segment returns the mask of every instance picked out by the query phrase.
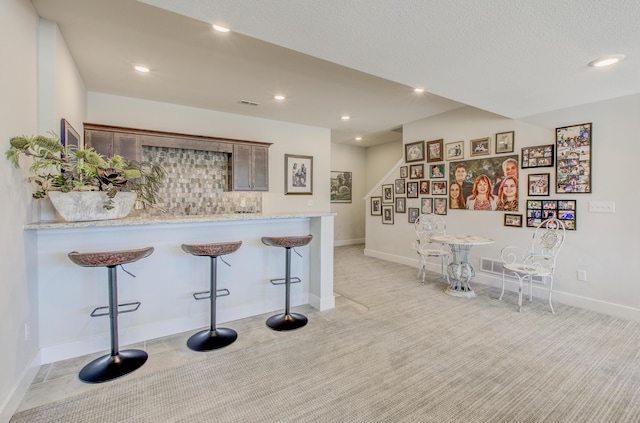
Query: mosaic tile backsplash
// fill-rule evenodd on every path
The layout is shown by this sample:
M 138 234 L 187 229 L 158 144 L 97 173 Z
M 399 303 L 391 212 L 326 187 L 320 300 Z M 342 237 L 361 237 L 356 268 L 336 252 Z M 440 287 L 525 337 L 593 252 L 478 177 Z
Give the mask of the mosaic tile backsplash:
M 139 209 L 134 212 L 138 215 L 159 215 L 164 213 L 172 215 L 195 215 L 218 214 L 241 212 L 261 212 L 262 206 L 262 195 L 258 192 L 231 192 L 228 185 L 230 169 L 229 155 L 227 153 L 160 147 L 143 146 L 142 160 L 159 164 L 165 169 L 167 176 L 164 187 L 159 191 L 157 209 Z

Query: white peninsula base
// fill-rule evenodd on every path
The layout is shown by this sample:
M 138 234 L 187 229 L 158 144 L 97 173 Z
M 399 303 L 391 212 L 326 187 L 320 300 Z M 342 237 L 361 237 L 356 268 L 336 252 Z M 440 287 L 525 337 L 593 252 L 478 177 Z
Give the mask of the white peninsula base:
M 109 251 L 153 246 L 155 250 L 150 257 L 124 266 L 135 278 L 118 269 L 119 303 L 139 301 L 143 304 L 136 312 L 121 314 L 119 318 L 120 345 L 124 345 L 205 327 L 209 321 L 209 302 L 194 300 L 192 293 L 208 289 L 210 264 L 208 259 L 187 254 L 180 248 L 182 243 L 193 244 L 232 241 L 243 241 L 239 250 L 223 257 L 232 266 L 218 265 L 218 289 L 229 289 L 230 295 L 219 299 L 216 320 L 221 323 L 270 312 L 281 311 L 284 307 L 284 287 L 271 285 L 269 279 L 285 277 L 285 250 L 262 245 L 261 236 L 282 236 L 312 234 L 314 238 L 309 245 L 298 249 L 302 257 L 292 254 L 292 276 L 299 276 L 303 282 L 292 286 L 291 305 L 309 304 L 320 311 L 335 307 L 333 288 L 333 213 L 307 213 L 282 215 L 249 214 L 177 217 L 172 219 L 152 219 L 130 218 L 113 221 L 66 223 L 38 223 L 26 225 L 25 235 L 37 262 L 30 277 L 33 295 L 37 296 L 39 319 L 38 335 L 42 364 L 109 349 L 109 324 L 106 318 L 93 318 L 89 316 L 93 308 L 107 304 L 107 268 L 87 268 L 74 265 L 66 255 L 72 251 L 86 252 Z

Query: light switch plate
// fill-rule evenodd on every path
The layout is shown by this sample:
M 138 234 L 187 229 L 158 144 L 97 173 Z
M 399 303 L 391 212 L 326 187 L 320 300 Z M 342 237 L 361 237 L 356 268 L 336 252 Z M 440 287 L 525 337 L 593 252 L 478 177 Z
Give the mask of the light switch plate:
M 589 201 L 589 212 L 596 213 L 615 213 L 615 203 L 613 202 Z

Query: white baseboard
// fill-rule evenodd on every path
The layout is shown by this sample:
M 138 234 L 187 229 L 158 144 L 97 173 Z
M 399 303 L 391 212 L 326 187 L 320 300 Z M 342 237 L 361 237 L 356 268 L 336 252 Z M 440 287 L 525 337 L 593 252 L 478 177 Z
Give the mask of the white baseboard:
M 38 353 L 31 362 L 29 366 L 24 370 L 16 385 L 11 390 L 7 397 L 0 405 L 0 423 L 8 423 L 11 419 L 13 415 L 18 408 L 28 389 L 38 372 L 41 362 L 40 356 Z
M 364 244 L 366 239 L 362 238 L 356 238 L 358 239 L 341 240 L 337 240 L 339 241 L 334 240 L 334 247 L 352 245 Z
M 573 306 L 613 316 L 640 322 L 640 309 L 564 292 L 553 289 L 552 302 Z M 419 260 L 395 255 L 369 249 L 364 249 L 364 255 L 415 267 L 419 267 Z M 498 288 L 502 288 L 502 280 L 501 276 L 476 271 L 476 275 L 473 279 L 472 283 L 477 283 Z M 543 286 L 538 285 L 534 283 L 533 290 L 534 298 L 546 299 L 548 295 L 548 290 Z M 505 281 L 505 290 L 511 293 L 517 293 L 518 289 L 518 284 L 517 280 L 507 278 Z M 438 262 L 428 263 L 428 269 L 436 273 L 440 273 L 440 266 Z

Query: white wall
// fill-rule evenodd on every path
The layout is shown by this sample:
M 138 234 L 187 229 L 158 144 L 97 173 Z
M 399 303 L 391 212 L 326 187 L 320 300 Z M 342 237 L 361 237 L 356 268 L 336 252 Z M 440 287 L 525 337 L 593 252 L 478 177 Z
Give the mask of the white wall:
M 352 172 L 352 203 L 331 203 L 331 211 L 337 213 L 334 223 L 334 245 L 338 246 L 364 243 L 365 223 L 364 224 L 365 208 L 365 202 L 363 198 L 366 193 L 366 171 L 367 167 L 366 156 L 366 149 L 362 147 L 339 144 L 331 144 L 331 171 L 348 171 Z
M 553 194 L 553 188 L 549 199 L 577 199 L 577 231 L 569 231 L 566 242 L 559 256 L 554 291 L 555 301 L 640 320 L 640 286 L 637 282 L 637 276 L 640 272 L 640 243 L 636 240 L 640 234 L 637 212 L 640 202 L 636 194 L 634 170 L 640 153 L 640 95 L 631 96 L 557 111 L 523 120 L 511 120 L 469 107 L 404 125 L 404 143 L 443 138 L 445 142 L 465 140 L 465 158 L 469 158 L 469 139 L 494 136 L 496 132 L 515 130 L 516 153 L 520 153 L 520 147 L 555 143 L 555 127 L 593 122 L 592 194 Z M 501 248 L 507 245 L 526 245 L 533 231 L 529 228 L 508 228 L 503 226 L 503 212 L 473 212 L 450 209 L 446 218 L 450 233 L 485 235 L 495 239 L 495 245 L 475 247 L 472 253 L 472 263 L 477 269 L 480 256 L 499 259 Z M 391 225 L 382 225 L 379 217 L 366 216 L 366 250 L 368 254 L 417 266 L 417 257 L 409 245 L 414 237 L 413 228 L 402 215 Z M 615 201 L 615 214 L 588 213 L 588 201 Z M 519 193 L 526 192 L 526 175 L 530 173 L 555 172 L 554 168 L 520 169 Z M 473 281 L 498 286 L 498 279 L 480 272 Z M 577 281 L 577 269 L 587 270 L 588 282 Z M 525 205 L 521 200 L 519 212 L 525 214 Z M 388 178 L 388 184 L 400 175 L 394 174 Z M 407 207 L 418 207 L 409 200 Z
M 196 108 L 92 92 L 88 92 L 88 103 L 87 122 L 101 124 L 200 135 L 221 137 L 273 143 L 269 150 L 269 192 L 263 193 L 263 209 L 264 213 L 292 211 L 330 211 L 330 167 L 331 153 L 330 130 L 328 129 L 250 117 Z M 284 157 L 285 153 L 313 156 L 313 195 L 284 195 Z
M 367 164 L 366 173 L 366 185 L 365 189 L 368 193 L 386 174 L 403 156 L 403 144 L 401 140 L 392 142 L 366 148 L 366 160 Z
M 32 206 L 31 192 L 23 181 L 25 176 L 21 170 L 14 169 L 4 157 L 0 161 L 0 195 L 5 199 L 0 209 L 0 232 L 2 236 L 0 259 L 0 336 L 3 346 L 0 350 L 0 422 L 7 422 L 18 405 L 36 370 L 33 364 L 37 354 L 36 335 L 29 333 L 29 341 L 25 341 L 25 323 L 32 332 L 36 330 L 37 306 L 32 300 L 36 295 L 30 295 L 30 287 L 28 283 L 28 268 L 33 264 L 27 252 L 30 240 L 26 239 L 22 227 L 29 217 Z M 0 113 L 2 120 L 0 127 L 0 136 L 3 154 L 8 147 L 10 137 L 24 134 L 29 135 L 37 133 L 36 52 L 38 18 L 29 0 L 0 0 L 0 25 L 3 41 L 0 45 L 0 55 L 5 62 L 2 67 Z

